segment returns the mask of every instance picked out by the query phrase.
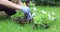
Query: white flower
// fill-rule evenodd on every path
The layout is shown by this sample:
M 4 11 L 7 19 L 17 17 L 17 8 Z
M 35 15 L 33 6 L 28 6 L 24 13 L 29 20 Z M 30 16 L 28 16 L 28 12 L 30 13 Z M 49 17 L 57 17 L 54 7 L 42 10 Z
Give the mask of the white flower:
M 51 18 L 51 16 L 52 15 L 48 14 L 48 18 Z
M 51 21 L 52 20 L 56 20 L 58 18 L 52 17 Z
M 46 11 L 42 10 L 40 11 L 44 14 L 48 13 Z
M 53 20 L 56 18 L 52 17 L 52 21 Z
M 52 10 L 52 14 L 55 15 L 55 14 Z
M 33 10 L 36 11 L 37 10 L 36 7 L 33 7 Z

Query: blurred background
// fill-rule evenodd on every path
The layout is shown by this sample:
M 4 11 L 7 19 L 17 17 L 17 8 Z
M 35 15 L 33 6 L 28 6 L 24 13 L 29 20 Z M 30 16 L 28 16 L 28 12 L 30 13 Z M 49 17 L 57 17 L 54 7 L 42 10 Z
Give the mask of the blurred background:
M 60 5 L 60 0 L 22 0 L 22 2 L 26 2 L 26 3 L 30 1 L 34 3 L 36 4 L 34 5 Z

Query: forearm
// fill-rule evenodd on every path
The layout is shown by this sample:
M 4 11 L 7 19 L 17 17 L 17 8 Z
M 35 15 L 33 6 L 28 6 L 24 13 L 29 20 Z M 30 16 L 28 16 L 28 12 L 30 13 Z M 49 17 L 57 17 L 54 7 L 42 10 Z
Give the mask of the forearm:
M 1 1 L 0 4 L 13 9 L 20 9 L 21 6 L 16 4 L 9 1 Z
M 19 3 L 17 4 L 23 6 L 23 4 L 21 0 L 16 1 Z

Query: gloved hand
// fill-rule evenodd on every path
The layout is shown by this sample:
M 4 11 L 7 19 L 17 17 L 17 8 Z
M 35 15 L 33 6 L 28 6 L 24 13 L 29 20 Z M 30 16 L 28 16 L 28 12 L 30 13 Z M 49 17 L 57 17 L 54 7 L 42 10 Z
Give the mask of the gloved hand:
M 22 6 L 21 8 L 20 6 L 20 10 L 24 13 L 26 13 L 30 12 L 30 11 L 29 7 L 26 7 Z
M 19 7 L 22 9 L 20 9 L 27 17 L 27 19 L 32 19 L 32 13 L 31 15 L 29 7 Z

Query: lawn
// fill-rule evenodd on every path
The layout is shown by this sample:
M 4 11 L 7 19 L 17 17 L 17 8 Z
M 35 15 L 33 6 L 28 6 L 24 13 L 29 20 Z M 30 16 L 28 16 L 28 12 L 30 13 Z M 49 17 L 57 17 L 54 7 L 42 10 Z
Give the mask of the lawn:
M 51 24 L 50 24 L 50 28 L 47 29 L 39 29 L 37 30 L 37 29 L 32 29 L 32 25 L 31 24 L 25 24 L 25 26 L 20 26 L 20 24 L 18 24 L 15 21 L 13 21 L 13 19 L 5 18 L 5 17 L 0 17 L 0 32 L 60 32 L 60 17 L 58 17 L 57 21 L 51 22 Z M 41 10 L 46 10 L 46 11 L 54 11 L 57 15 L 60 16 L 60 6 L 37 6 L 37 10 L 38 12 L 35 13 L 39 13 L 39 11 L 41 11 Z M 18 15 L 21 14 L 21 13 L 19 13 L 19 11 L 17 12 L 17 14 L 13 15 L 12 17 L 23 16 L 23 15 Z M 23 14 L 23 13 L 22 13 Z

